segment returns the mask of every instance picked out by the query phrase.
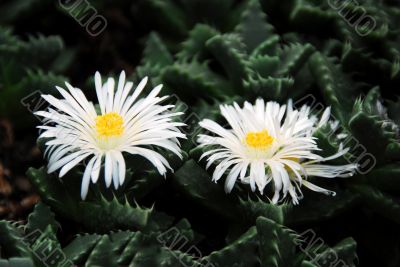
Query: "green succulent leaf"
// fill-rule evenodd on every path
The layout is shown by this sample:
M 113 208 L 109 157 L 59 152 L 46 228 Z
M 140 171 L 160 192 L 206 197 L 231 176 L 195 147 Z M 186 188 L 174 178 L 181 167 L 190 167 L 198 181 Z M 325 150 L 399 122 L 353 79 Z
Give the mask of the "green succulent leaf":
M 305 193 L 305 196 L 300 205 L 295 206 L 288 210 L 288 212 L 285 217 L 285 223 L 288 225 L 293 225 L 302 224 L 327 220 L 336 216 L 354 207 L 358 204 L 359 200 L 359 196 L 353 192 L 349 190 L 336 190 L 336 196 L 328 196 L 309 192 Z
M 142 11 L 136 15 L 143 16 L 143 19 L 147 21 L 147 23 L 151 24 L 162 31 L 167 32 L 170 36 L 181 37 L 185 35 L 188 30 L 187 23 L 188 19 L 186 15 L 183 10 L 178 7 L 173 1 L 169 0 L 166 1 L 162 0 L 152 0 L 148 1 L 141 1 L 138 9 Z M 148 20 L 149 18 L 143 15 L 147 13 L 151 13 L 158 14 L 157 19 Z
M 33 267 L 35 266 L 32 260 L 30 258 L 14 257 L 16 258 L 11 258 L 7 260 L 5 259 L 0 259 L 0 267 Z
M 14 225 L 10 222 L 1 219 L 0 224 L 0 245 L 5 256 L 10 257 L 25 257 L 30 255 L 29 249 L 26 243 L 23 242 L 23 230 L 18 225 Z
M 375 212 L 383 216 L 388 219 L 400 224 L 400 205 L 397 199 L 389 194 L 385 193 L 378 189 L 365 185 L 353 185 L 353 189 L 361 195 L 361 197 L 366 205 Z
M 248 52 L 252 51 L 261 43 L 266 39 L 272 38 L 274 30 L 273 26 L 267 23 L 267 18 L 266 14 L 262 11 L 261 6 L 258 0 L 248 0 L 247 6 L 242 15 L 241 22 L 237 25 L 235 30 L 241 35 L 243 41 L 246 45 Z
M 28 233 L 36 230 L 45 231 L 47 227 L 51 228 L 53 232 L 57 232 L 57 230 L 60 226 L 58 223 L 55 219 L 55 215 L 48 206 L 47 206 L 41 202 L 39 202 L 35 207 L 33 212 L 28 216 L 28 222 L 26 226 L 26 230 Z
M 230 218 L 237 218 L 237 206 L 234 204 L 239 202 L 232 197 L 234 196 L 227 195 L 221 187 L 211 181 L 211 178 L 206 171 L 199 166 L 194 160 L 188 160 L 174 175 L 174 181 L 180 189 L 194 201 L 223 216 Z
M 273 221 L 269 219 L 260 216 L 257 220 L 257 228 L 259 243 L 259 247 L 261 263 L 261 266 L 295 266 L 295 242 L 296 234 Z
M 197 24 L 189 33 L 189 37 L 184 41 L 182 45 L 182 49 L 178 52 L 176 56 L 179 60 L 184 61 L 191 60 L 195 58 L 200 61 L 202 61 L 210 57 L 209 52 L 206 46 L 207 41 L 220 33 L 217 30 L 210 26 L 206 24 Z
M 359 142 L 363 145 L 368 153 L 372 153 L 376 159 L 377 162 L 380 163 L 384 161 L 385 155 L 384 157 L 386 147 L 389 143 L 390 137 L 390 133 L 385 131 L 382 127 L 383 121 L 376 116 L 370 116 L 364 112 L 360 111 L 351 118 L 349 122 L 349 126 L 352 133 L 357 140 Z M 365 134 L 366 130 L 369 134 L 367 135 Z M 376 146 L 377 143 L 380 146 Z
M 304 65 L 315 50 L 313 46 L 309 44 L 302 45 L 300 44 L 292 44 L 288 46 L 285 46 L 281 49 L 278 52 L 280 59 L 280 66 L 278 72 L 277 70 L 277 75 L 288 75 L 295 76 L 297 73 Z
M 80 235 L 76 237 L 75 238 L 72 242 L 67 245 L 63 250 L 68 259 L 72 261 L 77 264 L 82 264 L 96 245 L 96 243 L 100 240 L 101 236 L 96 234 L 87 234 L 83 235 Z
M 245 46 L 242 42 L 239 36 L 231 34 L 229 35 L 218 35 L 208 40 L 206 44 L 208 48 L 215 58 L 223 68 L 231 81 L 232 79 L 232 83 L 237 93 L 243 92 L 243 86 L 242 81 L 247 78 L 249 73 L 248 64 L 246 57 Z
M 223 98 L 221 93 L 225 88 L 229 88 L 224 81 L 221 76 L 214 73 L 210 70 L 206 63 L 201 63 L 195 60 L 188 62 L 183 62 L 179 64 L 175 64 L 165 69 L 162 78 L 163 81 L 166 85 L 174 94 L 178 94 L 183 100 L 190 101 L 195 95 L 199 98 Z
M 165 227 L 162 222 L 167 223 L 167 220 L 164 220 L 159 223 L 151 220 L 152 216 L 157 219 L 158 214 L 154 214 L 152 209 L 143 208 L 138 205 L 132 206 L 127 200 L 121 201 L 114 197 L 108 199 L 101 195 L 93 200 L 89 201 L 81 201 L 79 195 L 79 190 L 75 190 L 80 186 L 64 183 L 58 178 L 47 175 L 44 168 L 38 169 L 28 169 L 28 175 L 42 197 L 43 201 L 55 210 L 63 215 L 83 224 L 86 228 L 102 232 L 107 232 L 116 228 L 121 229 L 143 229 L 146 227 L 154 227 L 159 228 Z M 74 177 L 69 176 L 70 182 L 74 180 L 80 180 L 80 176 Z
M 139 207 L 132 207 L 126 200 L 123 204 L 117 199 L 108 200 L 103 197 L 99 201 L 93 202 L 81 202 L 79 209 L 82 216 L 80 220 L 84 225 L 90 229 L 95 229 L 99 232 L 106 232 L 115 229 L 137 229 L 135 228 L 143 229 L 149 221 L 151 210 Z
M 258 245 L 256 237 L 257 235 L 257 229 L 253 226 L 236 240 L 227 246 L 222 249 L 218 251 L 213 252 L 205 258 L 213 264 L 223 267 L 234 266 L 257 266 L 258 262 L 257 258 L 254 256 L 256 253 Z
M 169 65 L 173 63 L 173 58 L 166 46 L 157 33 L 153 32 L 152 31 L 146 41 L 144 50 L 143 52 L 142 63 L 148 63 L 152 65 L 156 65 L 165 66 Z
M 347 77 L 336 66 L 320 53 L 314 53 L 311 57 L 309 63 L 310 70 L 318 86 L 321 90 L 326 100 L 332 107 L 334 113 L 340 121 L 344 123 L 348 121 L 349 119 L 348 113 L 350 113 L 352 109 L 356 94 L 354 86 L 351 85 Z

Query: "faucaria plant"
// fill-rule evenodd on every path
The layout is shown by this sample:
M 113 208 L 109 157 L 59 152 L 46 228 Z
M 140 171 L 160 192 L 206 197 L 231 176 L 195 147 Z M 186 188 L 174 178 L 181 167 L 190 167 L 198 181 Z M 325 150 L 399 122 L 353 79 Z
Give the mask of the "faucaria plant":
M 129 78 L 121 75 L 118 82 L 111 78 L 103 83 L 97 74 L 94 80 L 96 90 L 84 92 L 67 84 L 66 88 L 45 96 L 52 106 L 37 114 L 45 117 L 42 135 L 38 143 L 48 162 L 47 167 L 28 169 L 28 175 L 42 199 L 23 226 L 4 221 L 0 221 L 0 245 L 7 264 L 29 264 L 39 266 L 53 265 L 104 266 L 275 266 L 357 266 L 359 257 L 360 266 L 398 266 L 400 207 L 398 203 L 400 188 L 399 100 L 395 93 L 399 85 L 399 35 L 396 27 L 400 10 L 394 1 L 360 1 L 359 5 L 350 2 L 343 12 L 328 4 L 351 1 L 308 1 L 249 0 L 245 1 L 171 0 L 144 0 L 132 5 L 132 20 L 153 29 L 144 44 L 142 59 Z M 378 24 L 366 35 L 360 35 L 343 14 L 358 14 L 361 6 Z M 44 248 L 54 257 L 38 257 Z M 146 75 L 151 86 L 143 87 Z M 92 103 L 89 98 L 96 95 L 98 99 Z M 40 229 L 35 238 L 29 234 Z M 311 241 L 303 233 L 312 233 Z M 226 181 L 214 183 L 218 178 Z
M 137 231 L 116 231 L 105 234 L 84 234 L 76 236 L 69 245 L 61 249 L 61 244 L 56 240 L 56 235 L 59 229 L 59 225 L 50 209 L 42 203 L 38 203 L 29 218 L 24 230 L 22 226 L 14 225 L 4 221 L 0 221 L 0 240 L 9 242 L 6 256 L 12 258 L 8 261 L 0 260 L 0 264 L 10 264 L 7 266 L 46 266 L 50 263 L 56 266 L 136 266 L 140 267 L 157 266 L 234 266 L 239 263 L 248 266 L 276 266 L 316 266 L 308 258 L 307 253 L 297 252 L 295 247 L 302 242 L 296 233 L 269 219 L 260 216 L 254 225 L 232 243 L 204 257 L 198 254 L 187 253 L 196 241 L 195 234 L 187 220 L 180 220 L 170 232 L 155 231 L 148 233 Z M 352 262 L 356 259 L 355 249 L 356 245 L 353 239 L 347 237 L 331 247 L 326 245 L 318 246 L 309 243 L 308 249 L 314 252 L 318 263 L 322 263 L 333 253 L 344 256 L 337 263 L 353 266 Z M 49 258 L 41 257 L 44 253 L 53 257 Z

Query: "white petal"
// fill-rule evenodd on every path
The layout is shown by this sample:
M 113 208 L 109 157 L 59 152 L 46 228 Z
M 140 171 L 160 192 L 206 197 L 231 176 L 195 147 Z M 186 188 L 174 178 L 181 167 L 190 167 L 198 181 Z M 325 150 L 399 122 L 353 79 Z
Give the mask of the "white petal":
M 125 85 L 125 80 L 126 76 L 124 71 L 122 71 L 119 78 L 118 82 L 117 89 L 115 96 L 113 108 L 113 111 L 119 113 L 119 111 L 120 103 L 123 92 Z
M 95 84 L 96 92 L 99 103 L 99 104 L 101 111 L 102 114 L 105 114 L 105 99 L 103 95 L 103 88 L 102 83 L 101 76 L 99 72 L 96 72 L 95 75 Z
M 144 157 L 150 161 L 157 169 L 161 175 L 165 175 L 166 171 L 166 167 L 171 168 L 169 164 L 165 158 L 157 152 L 144 148 L 136 147 L 132 147 L 134 148 L 126 148 L 125 151 L 132 154 L 136 154 Z
M 101 168 L 102 156 L 100 155 L 98 156 L 96 156 L 96 160 L 95 160 L 93 168 L 91 173 L 91 177 L 92 183 L 96 183 L 99 177 L 100 170 Z
M 317 127 L 321 127 L 327 123 L 329 119 L 331 112 L 331 107 L 327 107 L 329 108 L 326 108 L 323 114 L 324 115 L 322 115 Z
M 116 160 L 118 164 L 118 171 L 119 183 L 121 186 L 124 182 L 126 173 L 126 166 L 125 161 L 121 153 L 117 151 L 115 152 L 114 153 L 114 157 Z
M 323 194 L 334 196 L 337 194 L 333 191 L 328 190 L 317 186 L 307 181 L 303 181 L 303 185 L 312 190 L 316 192 L 325 193 Z
M 113 168 L 112 163 L 113 165 L 111 154 L 112 153 L 108 152 L 105 155 L 105 181 L 107 189 L 111 184 L 112 180 L 112 172 Z
M 51 163 L 51 164 L 49 163 L 48 169 L 48 173 L 51 173 L 60 168 L 64 165 L 76 158 L 81 156 L 82 154 L 86 154 L 88 155 L 90 153 L 83 151 L 77 151 L 57 161 Z
M 63 166 L 61 170 L 60 171 L 59 176 L 60 178 L 64 176 L 65 174 L 79 163 L 84 159 L 92 153 L 90 152 L 88 153 L 86 153 L 75 158 Z
M 230 172 L 225 182 L 225 192 L 231 192 L 241 170 L 241 166 L 239 165 L 235 165 Z
M 81 192 L 81 198 L 84 200 L 86 198 L 88 191 L 90 179 L 90 175 L 92 171 L 93 167 L 93 164 L 96 158 L 94 156 L 89 162 L 85 169 L 84 174 L 82 179 Z
M 115 189 L 118 189 L 119 185 L 119 177 L 118 162 L 115 158 L 114 156 L 114 152 L 112 152 L 111 155 L 113 163 L 112 164 L 112 176 L 113 184 Z

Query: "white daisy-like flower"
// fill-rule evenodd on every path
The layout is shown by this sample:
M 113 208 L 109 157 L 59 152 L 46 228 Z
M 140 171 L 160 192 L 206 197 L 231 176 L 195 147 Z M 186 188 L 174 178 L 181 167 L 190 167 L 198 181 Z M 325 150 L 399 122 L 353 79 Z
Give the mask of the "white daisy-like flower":
M 351 176 L 357 168 L 357 164 L 351 164 L 335 166 L 322 163 L 343 156 L 348 150 L 341 146 L 338 152 L 328 157 L 323 157 L 317 154 L 318 148 L 313 133 L 320 127 L 328 122 L 330 114 L 330 107 L 325 110 L 320 120 L 310 114 L 312 110 L 307 106 L 302 106 L 300 110 L 293 109 L 291 100 L 287 105 L 280 106 L 277 102 L 265 102 L 259 98 L 254 105 L 245 101 L 243 109 L 237 104 L 220 106 L 221 113 L 231 128 L 226 129 L 212 120 L 205 119 L 200 122 L 200 126 L 212 133 L 211 135 L 199 135 L 198 141 L 201 147 L 207 147 L 211 149 L 204 153 L 201 158 L 207 157 L 207 169 L 214 163 L 218 164 L 213 173 L 212 180 L 216 182 L 226 173 L 225 187 L 226 193 L 231 191 L 237 179 L 249 185 L 254 192 L 257 187 L 261 194 L 269 183 L 273 183 L 274 194 L 271 201 L 275 203 L 286 197 L 288 192 L 294 204 L 298 204 L 299 199 L 303 196 L 300 187 L 304 186 L 314 191 L 332 195 L 336 193 L 317 186 L 309 182 L 306 178 L 313 176 L 330 178 Z
M 44 130 L 38 138 L 51 138 L 46 144 L 45 156 L 49 158 L 48 169 L 49 174 L 61 168 L 59 177 L 63 176 L 76 165 L 88 159 L 82 179 L 81 194 L 82 200 L 86 197 L 90 181 L 96 183 L 99 177 L 102 164 L 104 161 L 104 173 L 105 183 L 108 188 L 112 184 L 117 188 L 125 181 L 126 165 L 123 154 L 127 153 L 142 156 L 153 164 L 161 175 L 165 175 L 168 169 L 172 170 L 167 160 L 159 153 L 149 148 L 150 145 L 171 151 L 182 158 L 178 138 L 186 138 L 178 129 L 183 123 L 173 121 L 174 117 L 183 114 L 179 112 L 170 112 L 174 105 L 160 105 L 168 96 L 158 97 L 162 85 L 157 85 L 145 98 L 138 98 L 147 83 L 147 77 L 143 79 L 130 95 L 134 83 L 125 81 L 125 72 L 121 73 L 116 89 L 114 79 L 110 78 L 103 84 L 98 71 L 95 75 L 95 86 L 100 109 L 99 115 L 93 103 L 88 101 L 81 90 L 65 83 L 68 90 L 56 87 L 64 99 L 58 99 L 50 95 L 41 95 L 50 105 L 46 111 L 41 111 L 34 113 L 45 118 L 45 125 L 37 127 Z

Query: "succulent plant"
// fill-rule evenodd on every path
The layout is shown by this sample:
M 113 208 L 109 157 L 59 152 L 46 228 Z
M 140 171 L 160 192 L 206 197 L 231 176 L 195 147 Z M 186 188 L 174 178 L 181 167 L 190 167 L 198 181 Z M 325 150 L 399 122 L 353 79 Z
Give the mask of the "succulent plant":
M 175 104 L 176 110 L 185 112 L 184 122 L 188 125 L 180 129 L 189 137 L 182 143 L 183 157 L 182 161 L 170 153 L 162 153 L 175 171 L 162 178 L 145 160 L 135 158 L 127 160 L 126 182 L 117 190 L 107 189 L 103 181 L 91 186 L 86 201 L 80 198 L 79 190 L 84 167 L 79 165 L 61 179 L 55 174 L 48 174 L 46 168 L 30 167 L 26 173 L 41 199 L 24 224 L 0 220 L 0 266 L 171 266 L 297 266 L 301 267 L 332 266 L 399 266 L 400 180 L 400 99 L 398 95 L 400 83 L 400 33 L 398 29 L 400 10 L 396 1 L 355 1 L 339 7 L 339 1 L 291 0 L 220 0 L 142 0 L 131 4 L 116 2 L 115 7 L 123 7 L 148 33 L 143 43 L 142 59 L 135 66 L 130 78 L 137 83 L 146 75 L 152 85 L 164 84 L 163 94 L 173 96 L 166 100 Z M 291 98 L 294 106 L 305 103 L 314 108 L 312 112 L 316 116 L 323 108 L 332 107 L 332 122 L 318 129 L 313 135 L 323 155 L 331 155 L 345 146 L 351 149 L 341 158 L 333 161 L 338 164 L 357 163 L 361 166 L 352 178 L 317 180 L 322 186 L 336 192 L 334 197 L 304 191 L 304 199 L 296 206 L 286 202 L 273 205 L 266 195 L 252 191 L 238 183 L 231 194 L 225 193 L 223 183 L 211 182 L 214 165 L 207 169 L 205 160 L 199 159 L 204 150 L 197 146 L 196 137 L 202 131 L 197 123 L 206 117 L 224 124 L 219 111 L 219 104 L 252 102 L 258 98 L 286 104 Z M 3 99 L 21 99 L 33 90 L 43 90 L 48 94 L 55 94 L 53 87 L 65 80 L 60 74 L 65 73 L 73 58 L 65 51 L 61 37 L 34 37 L 24 40 L 3 26 L 0 30 L 0 115 L 11 118 L 25 107 Z M 16 6 L 13 14 L 4 18 L 5 22 L 18 20 L 17 14 L 24 14 L 25 7 Z M 363 14 L 374 21 L 374 28 L 362 27 Z M 100 11 L 107 12 L 107 5 L 93 1 Z M 44 151 L 44 140 L 40 139 L 37 145 Z M 20 126 L 34 128 L 32 122 Z

